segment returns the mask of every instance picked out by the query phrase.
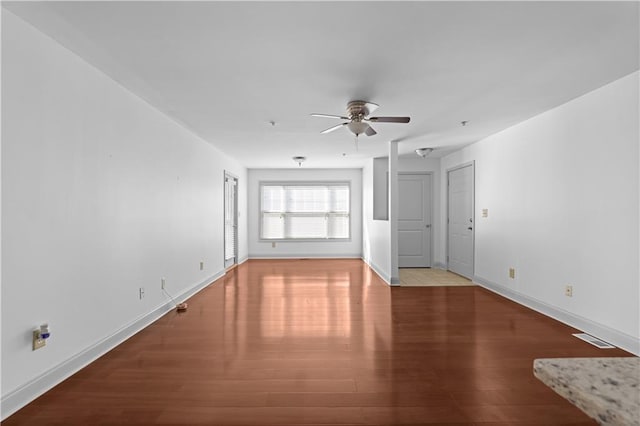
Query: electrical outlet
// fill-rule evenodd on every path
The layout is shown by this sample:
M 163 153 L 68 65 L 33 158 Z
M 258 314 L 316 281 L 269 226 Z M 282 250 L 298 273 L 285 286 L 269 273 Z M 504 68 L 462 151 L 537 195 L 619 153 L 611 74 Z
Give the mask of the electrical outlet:
M 140 287 L 139 290 L 139 299 L 143 299 L 144 297 L 145 292 L 143 287 Z
M 487 218 L 488 216 L 488 209 L 484 208 L 486 209 L 482 209 L 482 216 L 483 218 Z
M 513 268 L 509 268 L 509 278 L 514 279 L 515 279 L 515 269 Z
M 276 246 L 276 242 L 272 242 L 272 248 L 275 248 Z
M 41 337 L 41 333 L 39 329 L 37 330 L 33 330 L 33 334 L 32 349 L 34 351 L 43 347 L 46 346 L 46 340 Z
M 574 296 L 573 295 L 573 289 L 572 285 L 566 285 L 565 288 L 565 296 L 570 297 Z
M 204 262 L 202 261 L 200 261 L 200 270 L 203 270 L 204 268 Z
M 163 290 L 165 289 L 166 281 L 166 280 L 163 276 L 161 279 L 161 289 Z

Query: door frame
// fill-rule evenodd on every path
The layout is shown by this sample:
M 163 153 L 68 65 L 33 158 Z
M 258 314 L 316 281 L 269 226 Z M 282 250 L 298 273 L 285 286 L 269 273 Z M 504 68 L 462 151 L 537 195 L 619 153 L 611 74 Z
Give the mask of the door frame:
M 471 236 L 472 252 L 472 274 L 471 281 L 475 275 L 475 232 L 476 228 L 475 205 L 475 160 L 471 160 L 471 161 L 454 166 L 446 169 L 446 204 L 445 208 L 446 214 L 446 229 L 445 248 L 446 270 L 449 271 L 449 221 L 449 173 L 470 166 L 472 171 L 471 200 L 471 209 L 473 222 L 473 227 Z
M 418 172 L 408 171 L 397 172 L 398 176 L 398 188 L 399 186 L 399 179 L 400 175 L 427 175 L 430 177 L 429 182 L 429 193 L 430 197 L 429 204 L 430 217 L 431 217 L 429 245 L 430 253 L 429 252 L 430 267 L 433 267 L 433 263 L 434 245 L 433 240 L 434 228 L 433 224 L 434 220 L 433 190 L 434 184 L 434 173 L 430 171 L 429 172 L 421 171 Z M 396 237 L 399 243 L 399 231 Z M 398 263 L 400 256 L 398 252 Z M 397 220 L 399 221 L 399 217 Z
M 225 270 L 232 269 L 238 265 L 238 192 L 239 178 L 235 175 L 225 170 L 223 173 L 223 263 Z M 235 238 L 234 245 L 234 263 L 227 266 L 226 252 L 227 234 L 226 236 L 227 206 L 227 179 L 234 179 L 236 183 L 235 187 L 234 206 L 234 212 L 235 214 L 233 220 L 235 230 L 234 234 Z

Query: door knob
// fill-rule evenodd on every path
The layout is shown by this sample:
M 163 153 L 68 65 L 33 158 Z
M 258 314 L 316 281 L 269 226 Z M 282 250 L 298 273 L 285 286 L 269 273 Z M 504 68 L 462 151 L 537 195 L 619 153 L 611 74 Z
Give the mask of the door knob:
M 474 229 L 471 227 L 466 228 L 469 230 L 470 230 Z
M 429 224 L 425 225 L 426 228 L 430 228 L 431 226 L 431 224 Z

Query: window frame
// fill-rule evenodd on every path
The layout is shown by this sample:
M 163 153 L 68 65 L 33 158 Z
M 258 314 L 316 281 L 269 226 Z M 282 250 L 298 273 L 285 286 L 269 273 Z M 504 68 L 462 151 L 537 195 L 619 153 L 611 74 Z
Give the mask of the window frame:
M 258 201 L 258 233 L 259 231 L 258 240 L 261 242 L 350 242 L 352 239 L 352 194 L 351 181 L 332 181 L 328 180 L 316 181 L 296 181 L 259 181 Z M 342 238 L 263 238 L 263 190 L 264 186 L 347 186 L 349 192 L 348 201 L 348 237 Z

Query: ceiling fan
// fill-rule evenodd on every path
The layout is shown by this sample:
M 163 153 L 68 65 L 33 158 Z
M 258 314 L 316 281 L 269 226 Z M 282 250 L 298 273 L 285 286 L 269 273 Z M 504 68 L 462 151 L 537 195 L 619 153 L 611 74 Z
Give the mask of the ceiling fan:
M 357 137 L 363 133 L 370 137 L 378 133 L 369 125 L 370 122 L 393 123 L 408 123 L 411 117 L 368 117 L 372 112 L 378 108 L 378 104 L 364 101 L 350 101 L 347 106 L 347 116 L 343 116 L 324 114 L 319 114 L 315 113 L 310 115 L 316 117 L 335 118 L 348 121 L 331 127 L 321 132 L 321 134 L 326 134 L 345 126 Z

